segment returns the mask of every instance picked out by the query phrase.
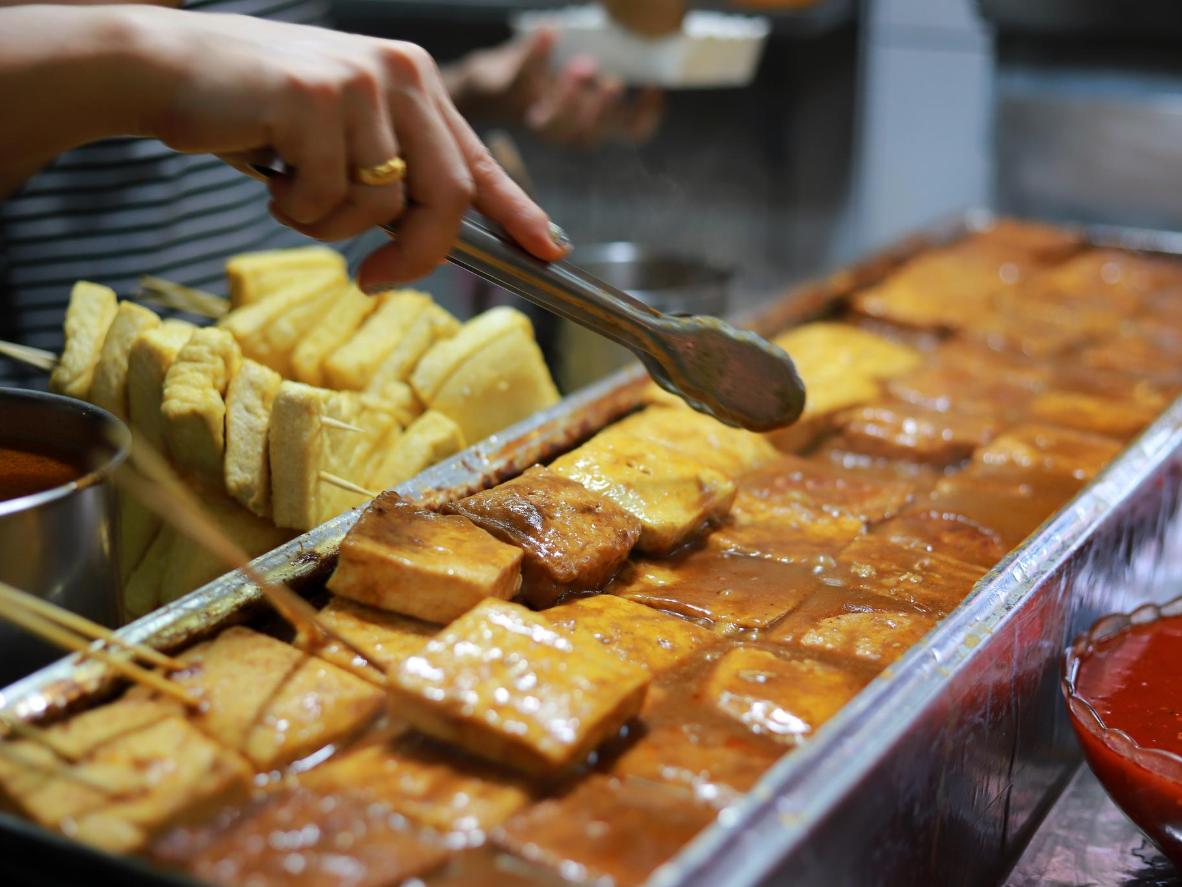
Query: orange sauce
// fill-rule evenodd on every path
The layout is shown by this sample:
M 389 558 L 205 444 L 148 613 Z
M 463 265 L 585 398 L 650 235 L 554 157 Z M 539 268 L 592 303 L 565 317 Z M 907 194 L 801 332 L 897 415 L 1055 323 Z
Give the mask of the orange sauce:
M 74 465 L 51 454 L 19 448 L 0 446 L 0 502 L 41 492 L 77 480 L 83 473 Z

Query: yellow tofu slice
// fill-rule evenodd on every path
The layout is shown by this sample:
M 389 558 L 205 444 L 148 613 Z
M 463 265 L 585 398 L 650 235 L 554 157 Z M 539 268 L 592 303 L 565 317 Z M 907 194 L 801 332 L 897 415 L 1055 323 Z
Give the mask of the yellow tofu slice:
M 269 518 L 271 489 L 268 437 L 272 407 L 283 378 L 268 367 L 246 358 L 226 390 L 226 448 L 224 462 L 224 479 L 226 491 L 241 504 L 260 517 Z
M 552 625 L 545 617 L 519 605 L 489 598 L 458 619 L 389 674 L 393 710 L 422 732 L 461 747 L 475 755 L 536 774 L 550 774 L 577 765 L 602 742 L 612 736 L 641 710 L 650 679 L 647 670 L 625 663 L 593 641 L 575 638 Z
M 675 451 L 734 479 L 759 468 L 780 457 L 779 451 L 762 435 L 728 426 L 710 417 L 690 409 L 678 410 L 658 407 L 646 409 L 623 420 L 614 426 L 620 434 L 628 434 Z
M 346 263 L 343 255 L 326 246 L 309 246 L 297 248 L 246 253 L 233 256 L 226 263 L 228 290 L 232 306 L 236 308 L 257 302 L 288 290 L 291 286 L 311 276 L 347 277 Z
M 736 487 L 730 478 L 676 452 L 618 431 L 614 427 L 601 432 L 590 441 L 551 464 L 551 470 L 607 497 L 640 520 L 643 529 L 636 548 L 647 553 L 668 553 L 702 529 L 704 525 L 725 515 L 734 499 Z
M 392 383 L 407 382 L 425 354 L 438 342 L 454 336 L 461 328 L 459 321 L 445 309 L 432 302 L 405 331 L 394 347 L 375 371 L 366 389 L 374 393 L 381 393 Z
M 324 376 L 328 387 L 343 390 L 365 390 L 377 370 L 406 333 L 431 303 L 431 296 L 412 290 L 398 290 L 376 297 L 378 305 L 348 340 L 333 352 L 324 362 Z
M 330 310 L 337 300 L 348 289 L 348 281 L 343 272 L 331 271 L 301 275 L 271 297 L 231 311 L 219 321 L 219 326 L 229 331 L 239 343 L 245 356 L 271 368 L 285 377 L 291 377 L 293 352 Z
M 532 325 L 526 315 L 510 307 L 501 306 L 487 311 L 468 321 L 451 337 L 438 342 L 422 357 L 410 378 L 411 384 L 420 399 L 429 405 L 451 375 L 480 351 L 496 340 L 515 331 L 523 332 L 532 339 Z
M 375 452 L 375 459 L 366 486 L 376 491 L 388 490 L 414 477 L 422 471 L 464 449 L 465 441 L 459 426 L 443 414 L 428 410 L 411 423 L 402 433 Z
M 511 599 L 518 591 L 521 583 L 522 550 L 499 541 L 463 516 L 433 513 L 401 501 L 395 494 L 386 493 L 375 499 L 340 545 L 337 567 L 327 585 L 332 592 L 357 602 L 431 622 L 448 623 L 487 598 Z
M 319 473 L 323 452 L 323 419 L 327 398 L 332 392 L 300 383 L 286 381 L 281 384 L 273 404 L 269 434 L 269 453 L 272 483 L 272 518 L 277 525 L 299 530 L 313 528 L 318 513 L 317 500 L 320 483 Z
M 363 659 L 334 640 L 311 651 L 343 668 L 384 686 L 387 672 L 423 646 L 439 629 L 438 625 L 409 618 L 358 603 L 342 597 L 333 597 L 319 613 L 320 622 L 366 654 Z
M 140 334 L 161 325 L 160 317 L 154 312 L 129 300 L 120 303 L 104 340 L 92 382 L 90 400 L 125 421 L 129 419 L 128 384 L 128 365 L 131 346 Z
M 117 313 L 117 298 L 115 292 L 108 287 L 80 280 L 73 286 L 64 324 L 65 346 L 60 359 L 50 376 L 49 387 L 54 392 L 81 399 L 89 398 L 95 371 L 107 333 Z
M 355 431 L 326 427 L 323 433 L 322 470 L 365 487 L 375 450 L 392 435 L 400 434 L 399 410 L 372 396 L 352 391 L 332 393 L 326 400 L 326 416 L 348 423 L 362 431 Z M 318 489 L 317 524 L 322 523 L 350 509 L 369 501 L 367 497 L 322 480 Z
M 377 301 L 361 292 L 356 286 L 351 285 L 334 297 L 328 309 L 302 338 L 291 354 L 291 374 L 297 380 L 308 384 L 320 386 L 325 384 L 325 361 L 353 335 L 377 306 Z
M 120 572 L 125 583 L 143 558 L 160 529 L 160 521 L 153 512 L 143 506 L 132 496 L 116 491 L 118 514 L 118 542 L 117 547 Z
M 411 388 L 406 382 L 390 381 L 378 391 L 367 391 L 365 396 L 373 398 L 382 403 L 392 412 L 401 427 L 407 427 L 424 412 L 423 406 Z
M 159 452 L 166 453 L 162 411 L 164 382 L 167 372 L 197 327 L 184 321 L 170 319 L 140 334 L 132 343 L 128 357 L 127 376 L 128 409 L 132 427 L 145 441 Z
M 177 534 L 169 527 L 161 526 L 143 556 L 127 578 L 123 590 L 123 617 L 129 621 L 139 618 L 151 612 L 161 605 L 161 590 L 168 564 L 168 556 Z
M 241 354 L 235 339 L 225 329 L 203 328 L 196 331 L 182 348 L 165 377 L 162 410 L 165 438 L 169 452 L 177 465 L 201 477 L 222 483 L 225 440 L 225 395 L 227 388 L 241 361 Z

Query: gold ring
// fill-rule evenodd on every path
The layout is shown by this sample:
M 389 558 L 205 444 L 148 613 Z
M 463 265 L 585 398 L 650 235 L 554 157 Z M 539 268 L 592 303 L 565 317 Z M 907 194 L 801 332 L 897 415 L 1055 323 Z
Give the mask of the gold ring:
M 401 157 L 395 156 L 378 165 L 370 167 L 357 167 L 355 174 L 356 180 L 362 184 L 370 186 L 386 186 L 403 181 L 406 177 L 407 165 Z

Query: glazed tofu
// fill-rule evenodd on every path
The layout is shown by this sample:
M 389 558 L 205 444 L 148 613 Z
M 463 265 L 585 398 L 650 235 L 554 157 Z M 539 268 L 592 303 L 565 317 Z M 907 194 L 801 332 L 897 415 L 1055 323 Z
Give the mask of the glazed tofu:
M 226 271 L 230 300 L 234 308 L 258 302 L 287 291 L 293 286 L 310 278 L 333 277 L 344 280 L 347 272 L 344 256 L 330 248 L 322 246 L 305 247 L 237 254 L 226 261 Z
M 1084 243 L 1082 236 L 1074 232 L 1054 226 L 1019 220 L 1002 218 L 993 221 L 989 227 L 970 236 L 962 243 L 965 249 L 984 248 L 998 253 L 1003 252 L 1026 256 L 1044 261 L 1060 259 L 1079 249 Z
M 865 532 L 865 525 L 857 518 L 845 513 L 827 511 L 800 503 L 787 502 L 779 504 L 772 512 L 763 501 L 750 511 L 747 504 L 752 500 L 737 498 L 732 523 L 723 525 L 710 536 L 706 544 L 707 549 L 759 559 L 773 560 L 783 564 L 819 567 L 832 562 L 832 558 L 847 544 Z
M 419 730 L 480 756 L 537 775 L 554 774 L 577 765 L 640 711 L 650 679 L 647 670 L 629 665 L 591 641 L 572 637 L 544 617 L 516 604 L 489 598 L 465 614 L 390 674 L 393 710 Z
M 376 448 L 366 469 L 368 488 L 378 491 L 388 490 L 414 477 L 427 468 L 463 450 L 466 444 L 460 427 L 446 416 L 430 409 L 416 418 L 403 431 Z
M 553 462 L 550 467 L 552 471 L 610 499 L 641 522 L 641 533 L 636 546 L 640 551 L 656 554 L 668 553 L 696 534 L 709 522 L 717 520 L 727 513 L 735 494 L 735 484 L 724 475 L 680 454 L 608 428 L 584 445 Z
M 233 337 L 223 329 L 203 328 L 195 331 L 180 351 L 165 377 L 162 408 L 164 435 L 171 456 L 181 468 L 209 480 L 222 483 L 225 440 L 225 393 L 241 362 L 241 353 Z
M 500 824 L 526 805 L 531 797 L 528 787 L 518 776 L 415 735 L 402 738 L 389 745 L 374 746 L 336 758 L 308 772 L 299 782 L 329 797 L 344 794 L 363 794 L 418 824 L 444 833 L 467 834 L 486 831 Z
M 292 646 L 243 627 L 231 627 L 212 640 L 182 654 L 187 670 L 173 674 L 172 679 L 201 698 L 203 706 L 192 715 L 195 724 L 205 733 L 245 756 L 257 770 L 270 771 L 353 734 L 370 722 L 384 708 L 383 690 L 321 659 L 306 654 Z
M 1159 341 L 1144 335 L 1129 334 L 1117 336 L 1100 342 L 1082 350 L 1078 358 L 1083 365 L 1094 369 L 1134 374 L 1175 385 L 1182 381 L 1182 369 L 1179 365 L 1177 349 L 1166 347 Z
M 847 410 L 835 418 L 837 433 L 833 445 L 848 452 L 862 453 L 875 457 L 892 458 L 948 466 L 962 462 L 971 456 L 976 448 L 989 442 L 999 431 L 999 423 L 985 416 L 939 411 L 900 402 L 881 401 Z
M 536 608 L 554 604 L 564 592 L 603 588 L 623 563 L 642 532 L 639 520 L 609 499 L 538 465 L 515 479 L 451 504 L 447 510 L 465 517 L 500 540 L 518 547 L 524 552 L 522 568 L 524 598 Z
M 463 516 L 432 513 L 401 501 L 394 493 L 379 495 L 342 542 L 337 567 L 327 585 L 334 593 L 365 604 L 431 622 L 449 623 L 487 598 L 510 599 L 520 589 L 522 550 L 499 541 Z
M 728 554 L 708 547 L 670 560 L 641 560 L 630 563 L 609 588 L 611 593 L 645 605 L 693 619 L 708 621 L 726 633 L 739 629 L 760 629 L 768 627 L 800 604 L 817 586 L 818 579 L 812 563 L 783 563 L 776 560 Z
M 128 365 L 132 344 L 142 334 L 161 325 L 160 317 L 150 310 L 130 301 L 120 303 L 103 343 L 93 377 L 90 397 L 91 401 L 125 421 L 129 420 L 128 383 Z
M 244 506 L 257 515 L 268 518 L 271 513 L 271 487 L 269 445 L 269 430 L 273 404 L 283 380 L 278 373 L 250 359 L 245 359 L 227 388 L 226 401 L 226 448 L 224 460 L 224 479 L 226 491 Z
M 978 451 L 973 462 L 986 470 L 1023 471 L 1062 476 L 1085 482 L 1097 474 L 1124 448 L 1121 442 L 1101 435 L 1035 423 L 1027 423 L 1012 428 Z
M 89 398 L 95 372 L 106 336 L 118 310 L 116 294 L 111 288 L 80 280 L 73 287 L 64 323 L 65 348 L 49 379 L 50 391 L 81 399 Z
M 930 410 L 980 416 L 993 420 L 1006 419 L 1019 413 L 1035 394 L 1037 383 L 1024 377 L 1018 378 L 1003 371 L 995 371 L 990 361 L 990 373 L 981 372 L 981 363 L 975 367 L 939 361 L 934 362 L 893 380 L 887 384 L 888 393 L 898 401 Z
M 645 668 L 654 675 L 679 665 L 700 649 L 713 643 L 717 639 L 709 630 L 699 625 L 613 594 L 601 594 L 576 600 L 545 611 L 544 616 L 556 626 L 584 643 L 596 642 L 605 650 L 634 665 Z
M 162 411 L 165 379 L 169 369 L 196 329 L 194 325 L 178 320 L 166 320 L 158 326 L 144 332 L 133 341 L 128 355 L 127 376 L 128 409 L 132 428 L 158 452 L 164 453 L 166 449 Z
M 363 390 L 368 386 L 378 369 L 410 328 L 432 303 L 430 295 L 412 290 L 397 290 L 377 296 L 377 306 L 350 338 L 327 358 L 324 365 L 324 376 L 329 387 L 344 390 Z
M 840 601 L 840 596 L 822 594 L 789 616 L 771 633 L 770 640 L 789 645 L 808 653 L 820 652 L 854 659 L 883 668 L 897 659 L 923 637 L 936 624 L 937 618 L 929 614 L 845 608 Z
M 353 285 L 349 285 L 342 292 L 335 294 L 329 308 L 298 342 L 291 354 L 291 372 L 295 379 L 310 385 L 321 386 L 325 384 L 325 363 L 333 353 L 352 337 L 378 304 L 376 300 L 367 296 Z
M 1067 304 L 1098 304 L 1110 307 L 1125 315 L 1133 314 L 1141 307 L 1143 296 L 1177 279 L 1176 265 L 1162 262 L 1126 251 L 1098 249 L 1086 251 L 1042 272 L 1031 281 L 1031 293 L 1034 297 L 1061 301 Z
M 386 672 L 420 649 L 439 630 L 437 625 L 408 618 L 357 603 L 341 597 L 335 597 L 320 611 L 319 618 L 322 625 L 334 631 L 366 655 L 362 658 L 335 641 L 311 651 L 331 662 L 383 686 L 386 681 Z
M 875 534 L 858 538 L 843 550 L 837 559 L 837 566 L 830 576 L 833 585 L 907 604 L 922 612 L 944 614 L 958 605 L 986 570 L 944 555 L 901 546 Z
M 1011 548 L 994 529 L 980 524 L 964 516 L 944 510 L 926 501 L 873 529 L 871 534 L 894 544 L 922 552 L 945 555 L 986 570 L 996 565 Z
M 712 418 L 687 408 L 681 409 L 648 408 L 623 420 L 613 427 L 619 434 L 628 434 L 674 451 L 733 479 L 760 468 L 775 459 L 780 453 L 763 435 L 727 426 Z
M 895 514 L 905 506 L 912 494 L 912 485 L 906 481 L 874 478 L 864 473 L 852 472 L 822 461 L 802 459 L 791 455 L 782 455 L 762 469 L 745 475 L 737 484 L 738 491 L 731 514 L 744 522 L 775 521 L 780 511 L 802 505 L 814 510 L 850 516 L 864 522 L 880 521 Z
M 868 681 L 863 674 L 810 658 L 785 658 L 761 649 L 742 647 L 731 650 L 719 660 L 703 689 L 704 698 L 720 712 L 738 721 L 752 731 L 791 745 L 798 745 L 840 710 Z
M 717 811 L 695 799 L 692 793 L 671 785 L 592 775 L 564 796 L 543 802 L 522 813 L 496 832 L 495 841 L 501 846 L 564 877 L 584 883 L 600 883 L 624 886 L 644 884 L 652 872 L 675 854 L 714 819 Z

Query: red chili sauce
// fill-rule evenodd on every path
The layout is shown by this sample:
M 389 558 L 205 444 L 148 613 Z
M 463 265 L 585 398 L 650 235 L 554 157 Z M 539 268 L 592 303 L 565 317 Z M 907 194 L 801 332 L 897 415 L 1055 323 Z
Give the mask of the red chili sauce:
M 12 447 L 0 446 L 0 502 L 41 492 L 77 480 L 83 473 L 76 466 L 65 460 L 44 452 L 38 452 Z
M 1108 728 L 1123 731 L 1143 749 L 1160 750 L 1182 756 L 1182 617 L 1174 616 L 1131 627 L 1095 644 L 1081 657 L 1074 687 L 1076 696 L 1090 704 Z M 1152 755 L 1146 757 L 1120 738 L 1105 740 L 1092 720 L 1073 708 L 1072 720 L 1091 768 L 1117 803 L 1176 865 L 1182 866 L 1182 762 Z

